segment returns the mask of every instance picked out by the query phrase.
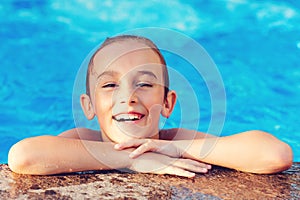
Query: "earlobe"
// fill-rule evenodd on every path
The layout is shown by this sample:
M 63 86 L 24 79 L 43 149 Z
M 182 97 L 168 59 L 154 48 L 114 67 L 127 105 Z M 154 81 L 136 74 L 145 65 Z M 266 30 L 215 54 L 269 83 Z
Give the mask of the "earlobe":
M 91 100 L 89 96 L 85 94 L 82 94 L 80 97 L 80 101 L 82 109 L 85 115 L 88 120 L 92 120 L 94 118 L 95 114 L 92 104 Z
M 168 93 L 161 113 L 163 117 L 169 118 L 169 117 L 171 114 L 175 106 L 176 101 L 177 97 L 176 92 L 172 90 L 171 89 Z

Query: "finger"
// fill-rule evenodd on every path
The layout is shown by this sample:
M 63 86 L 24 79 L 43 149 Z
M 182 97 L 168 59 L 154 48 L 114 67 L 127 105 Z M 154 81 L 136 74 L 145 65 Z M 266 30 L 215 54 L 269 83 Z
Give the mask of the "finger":
M 187 170 L 194 172 L 203 173 L 207 173 L 208 171 L 207 167 L 205 166 L 207 165 L 199 165 L 199 163 L 196 163 L 198 162 L 193 160 L 187 159 L 179 159 L 173 163 L 174 166 Z
M 209 164 L 207 164 L 200 161 L 189 159 L 181 159 L 179 160 L 184 160 L 184 162 L 186 162 L 192 165 L 194 165 L 198 167 L 205 168 L 208 170 L 209 170 L 213 167 Z
M 132 152 L 129 155 L 130 158 L 136 158 L 144 153 L 150 151 L 154 151 L 155 153 L 156 149 L 152 142 L 148 142 L 146 143 L 145 143 L 140 146 Z
M 115 149 L 120 150 L 121 150 L 132 147 L 137 147 L 145 143 L 147 141 L 140 139 L 131 139 L 133 140 L 129 140 L 125 142 L 119 143 L 115 145 L 114 146 Z
M 203 163 L 203 162 L 190 159 L 186 159 L 188 163 L 189 161 L 190 163 L 195 165 L 196 166 L 208 169 L 208 170 L 212 168 L 210 164 Z
M 189 171 L 175 166 L 170 166 L 166 168 L 163 171 L 164 174 L 176 175 L 179 176 L 191 178 L 195 176 L 195 173 Z

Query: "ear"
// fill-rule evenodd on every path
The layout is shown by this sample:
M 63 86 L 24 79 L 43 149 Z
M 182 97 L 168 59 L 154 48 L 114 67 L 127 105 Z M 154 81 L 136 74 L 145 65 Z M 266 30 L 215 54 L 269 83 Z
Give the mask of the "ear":
M 164 105 L 162 109 L 162 113 L 161 111 L 162 116 L 167 117 L 165 118 L 169 118 L 169 117 L 171 114 L 175 106 L 176 101 L 177 97 L 176 92 L 172 90 L 171 89 L 168 93 L 164 103 Z
M 92 104 L 90 97 L 86 94 L 82 94 L 80 97 L 80 101 L 82 109 L 85 115 L 88 120 L 92 120 L 94 118 L 95 114 Z

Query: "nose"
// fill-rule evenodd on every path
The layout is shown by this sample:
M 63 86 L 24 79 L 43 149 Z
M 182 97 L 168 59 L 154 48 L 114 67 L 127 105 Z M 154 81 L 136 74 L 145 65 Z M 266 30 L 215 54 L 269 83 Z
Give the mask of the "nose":
M 119 94 L 115 97 L 117 98 L 117 102 L 121 103 L 122 104 L 134 104 L 138 102 L 138 98 L 134 89 L 131 89 L 127 87 L 120 87 L 119 91 L 118 92 Z

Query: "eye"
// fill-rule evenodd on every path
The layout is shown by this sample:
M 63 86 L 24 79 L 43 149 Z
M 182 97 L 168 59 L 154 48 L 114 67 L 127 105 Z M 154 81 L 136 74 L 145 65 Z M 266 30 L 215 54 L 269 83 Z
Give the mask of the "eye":
M 117 84 L 113 83 L 109 83 L 105 84 L 101 87 L 104 88 L 114 88 L 118 86 Z
M 140 82 L 135 85 L 138 87 L 153 87 L 153 84 L 152 84 L 145 82 Z

